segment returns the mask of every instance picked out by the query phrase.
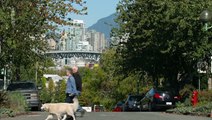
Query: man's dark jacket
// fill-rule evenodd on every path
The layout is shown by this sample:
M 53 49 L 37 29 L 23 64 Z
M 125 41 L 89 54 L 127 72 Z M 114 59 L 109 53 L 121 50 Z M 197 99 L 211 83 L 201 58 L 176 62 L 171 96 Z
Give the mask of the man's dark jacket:
M 74 73 L 73 76 L 75 80 L 76 84 L 76 88 L 78 92 L 79 90 L 81 93 L 82 89 L 82 80 L 80 75 L 77 71 L 77 73 Z

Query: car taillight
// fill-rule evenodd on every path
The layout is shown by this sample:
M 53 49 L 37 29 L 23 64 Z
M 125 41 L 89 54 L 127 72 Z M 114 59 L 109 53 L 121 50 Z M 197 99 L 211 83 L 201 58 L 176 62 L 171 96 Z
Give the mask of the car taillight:
M 154 98 L 159 99 L 163 97 L 159 95 L 161 94 L 155 93 L 154 96 Z

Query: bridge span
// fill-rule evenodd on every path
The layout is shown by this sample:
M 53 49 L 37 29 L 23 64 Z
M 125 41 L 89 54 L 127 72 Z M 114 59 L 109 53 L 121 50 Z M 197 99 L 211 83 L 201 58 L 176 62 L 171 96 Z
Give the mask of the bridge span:
M 92 60 L 99 61 L 100 57 L 102 53 L 101 52 L 91 51 L 47 51 L 45 54 L 49 57 L 56 59 L 72 58 L 80 58 Z

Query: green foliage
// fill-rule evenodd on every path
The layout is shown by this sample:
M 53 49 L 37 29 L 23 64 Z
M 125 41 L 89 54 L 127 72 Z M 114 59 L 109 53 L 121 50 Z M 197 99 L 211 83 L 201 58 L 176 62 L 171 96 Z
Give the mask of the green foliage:
M 48 90 L 47 88 L 48 92 L 48 93 L 50 97 L 52 102 L 56 100 L 54 100 L 55 96 L 55 85 L 53 80 L 51 78 L 48 82 Z
M 198 101 L 202 103 L 203 103 L 207 102 L 205 103 L 210 102 L 212 101 L 212 91 L 201 91 L 200 93 L 199 91 L 198 97 Z
M 17 114 L 11 109 L 1 107 L 0 110 L 0 119 L 3 115 L 4 118 L 4 116 L 13 117 Z
M 1 98 L 0 105 L 0 117 L 3 116 L 13 117 L 17 114 L 24 113 L 28 110 L 28 105 L 25 98 L 24 97 L 21 93 L 17 92 L 12 92 L 8 93 L 4 92 L 1 92 L 0 95 L 0 100 Z
M 14 110 L 16 113 L 21 112 L 19 113 L 24 112 L 25 112 L 28 106 L 28 105 L 24 97 L 21 93 L 16 92 L 13 92 L 9 93 L 10 108 Z
M 81 68 L 80 67 L 79 72 L 82 77 L 83 84 L 81 96 L 79 98 L 81 104 L 85 106 L 91 106 L 95 104 L 100 104 L 104 105 L 105 108 L 109 110 L 119 101 L 121 101 L 125 99 L 128 94 L 135 94 L 137 93 L 137 89 L 135 88 L 139 87 L 140 93 L 145 93 L 151 86 L 152 88 L 152 80 L 145 74 L 141 72 L 133 72 L 126 74 L 121 72 L 122 69 L 120 65 L 120 61 L 123 59 L 117 55 L 115 47 L 104 52 L 101 58 L 100 62 L 100 66 L 93 69 L 85 68 Z M 43 100 L 47 95 L 50 100 L 46 102 L 64 102 L 65 98 L 65 95 L 66 81 L 64 80 L 55 85 L 55 97 L 46 94 L 50 94 L 47 91 L 40 95 L 45 95 L 42 98 Z M 52 72 L 55 74 L 66 72 L 63 70 L 59 71 L 55 71 L 47 70 L 49 73 Z M 42 82 L 47 80 L 43 78 L 42 77 Z M 44 82 L 41 83 L 43 83 L 45 86 Z M 44 88 L 42 91 L 45 90 Z M 54 99 L 54 101 L 51 100 Z
M 66 80 L 62 80 L 58 85 L 59 86 L 58 93 L 59 93 L 56 97 L 55 99 L 59 98 L 58 99 L 57 101 L 60 102 L 64 102 L 66 97 L 65 91 L 66 89 Z
M 8 98 L 8 94 L 6 92 L 2 91 L 0 91 L 0 108 L 3 107 L 8 107 L 9 103 Z
M 51 78 L 48 82 L 48 88 L 46 85 L 47 81 L 46 78 L 43 77 L 41 80 L 42 82 L 41 81 L 42 85 L 42 90 L 40 92 L 40 98 L 43 103 L 47 103 L 54 102 L 54 103 L 63 102 L 65 101 L 66 93 L 65 95 L 66 85 L 66 80 L 63 80 L 56 84 L 55 84 Z
M 185 102 L 181 103 L 177 103 L 175 109 L 168 110 L 168 112 L 173 112 L 179 114 L 184 114 L 199 115 L 208 116 L 211 112 L 212 105 L 211 100 L 212 100 L 211 93 L 212 95 L 211 91 L 201 91 L 200 93 L 199 91 L 198 98 L 198 103 L 196 107 L 192 107 L 191 103 L 191 99 L 190 97 L 185 100 Z M 189 88 L 192 89 L 192 87 L 187 86 L 189 91 Z
M 55 103 L 60 102 L 64 102 L 66 97 L 65 91 L 66 89 L 66 82 L 67 81 L 63 80 L 58 83 L 57 84 L 55 88 L 54 94 L 55 94 L 53 98 L 51 99 L 53 99 L 52 102 L 57 102 Z
M 64 68 L 60 70 L 47 69 L 43 71 L 45 72 L 43 73 L 48 74 L 56 74 L 60 76 L 66 76 L 66 69 Z
M 187 99 L 191 99 L 192 93 L 195 89 L 192 85 L 185 85 L 184 88 L 179 91 L 180 96 L 182 96 L 183 100 L 181 101 L 185 101 Z
M 48 90 L 50 93 L 50 94 L 54 92 L 55 88 L 55 85 L 53 80 L 51 78 L 48 82 Z
M 83 81 L 83 89 L 82 93 L 80 97 L 80 101 L 83 105 L 87 105 L 100 104 L 104 105 L 107 110 L 111 109 L 116 103 L 116 102 L 124 100 L 128 94 L 136 94 L 138 85 L 139 83 L 139 87 L 140 93 L 142 93 L 151 87 L 151 82 L 148 83 L 147 81 L 151 81 L 146 76 L 139 72 L 135 73 L 136 72 L 133 73 L 125 74 L 121 72 L 122 69 L 120 65 L 120 61 L 123 59 L 119 57 L 118 56 L 115 48 L 113 48 L 108 50 L 104 53 L 103 54 L 100 61 L 100 67 L 95 68 L 93 69 L 85 68 L 81 68 L 80 71 Z
M 9 104 L 10 104 L 9 108 L 15 112 L 16 114 L 21 113 L 27 112 L 25 111 L 28 109 L 28 105 L 25 98 L 21 93 L 17 92 L 10 92 L 8 95 L 9 100 Z
M 191 101 L 191 97 L 187 97 L 182 101 L 184 102 L 180 102 L 176 103 L 176 107 L 178 108 L 185 107 L 191 107 L 192 105 Z
M 174 109 L 169 110 L 166 112 L 171 112 L 179 114 L 183 114 L 198 115 L 207 116 L 211 113 L 212 103 L 210 102 L 208 103 L 200 106 L 194 107 L 189 106 L 191 107 L 183 107 L 185 106 L 181 107 L 178 107 Z
M 46 58 L 43 53 L 49 48 L 45 40 L 45 34 L 50 31 L 56 32 L 55 31 L 59 25 L 73 25 L 66 21 L 67 17 L 66 16 L 71 13 L 80 14 L 86 14 L 87 7 L 84 6 L 85 2 L 82 0 L 58 0 L 53 2 L 49 0 L 6 0 L 7 1 L 1 0 L 0 3 L 0 36 L 3 37 L 3 41 L 1 44 L 0 67 L 1 68 L 7 64 L 13 74 L 11 74 L 13 80 L 21 80 L 22 67 L 26 69 L 33 68 L 37 62 L 44 64 L 47 59 Z
M 48 94 L 48 90 L 46 86 L 47 81 L 46 78 L 42 77 L 44 78 L 41 78 L 42 90 L 40 92 L 40 99 L 43 103 L 47 103 L 51 101 L 50 95 Z
M 206 32 L 202 30 L 203 25 L 198 19 L 200 14 L 204 9 L 202 8 L 210 8 L 212 4 L 211 0 L 201 1 L 195 0 L 191 1 L 185 0 L 177 0 L 179 1 L 167 0 L 121 0 L 117 8 L 117 13 L 118 17 L 117 21 L 120 26 L 117 33 L 119 38 L 123 40 L 125 35 L 129 34 L 128 40 L 121 42 L 117 49 L 123 59 L 123 66 L 124 72 L 128 73 L 135 70 L 138 71 L 143 71 L 153 78 L 156 86 L 158 85 L 158 79 L 163 77 L 170 86 L 176 89 L 180 87 L 178 77 L 179 73 L 183 77 L 189 76 L 196 71 L 196 65 L 198 60 L 208 58 L 208 53 L 212 47 L 212 42 L 210 42 L 211 37 L 207 39 L 207 36 L 210 36 L 212 32 L 210 31 Z

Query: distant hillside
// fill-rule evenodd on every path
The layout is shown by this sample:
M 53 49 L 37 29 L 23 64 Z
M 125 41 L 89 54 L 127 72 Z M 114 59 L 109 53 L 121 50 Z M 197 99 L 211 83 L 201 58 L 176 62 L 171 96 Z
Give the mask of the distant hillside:
M 110 38 L 110 33 L 112 29 L 113 28 L 118 26 L 117 23 L 115 23 L 114 19 L 116 19 L 116 15 L 114 14 L 113 14 L 109 16 L 101 19 L 96 22 L 98 23 L 96 23 L 88 28 L 88 29 L 92 29 L 105 34 L 106 38 Z

